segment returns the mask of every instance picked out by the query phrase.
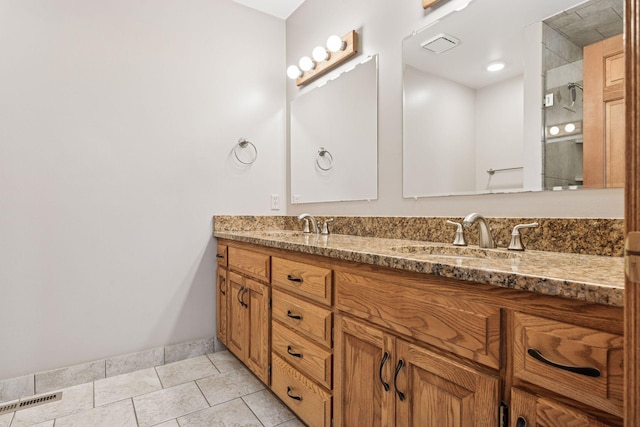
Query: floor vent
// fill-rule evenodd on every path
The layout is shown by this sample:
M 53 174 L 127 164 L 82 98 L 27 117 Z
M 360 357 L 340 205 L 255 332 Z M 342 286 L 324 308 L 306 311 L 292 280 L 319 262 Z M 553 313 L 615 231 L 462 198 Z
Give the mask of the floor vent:
M 25 398 L 19 401 L 14 402 L 5 404 L 0 404 L 0 415 L 25 409 L 51 402 L 57 401 L 61 399 L 63 393 L 59 391 L 54 393 L 33 397 Z

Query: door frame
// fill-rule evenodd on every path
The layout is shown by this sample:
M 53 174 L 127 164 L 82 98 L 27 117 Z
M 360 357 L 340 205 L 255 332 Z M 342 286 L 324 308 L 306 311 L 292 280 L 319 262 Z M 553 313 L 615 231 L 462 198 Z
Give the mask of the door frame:
M 634 231 L 640 231 L 640 0 L 625 0 L 625 62 L 626 105 L 625 128 L 626 132 L 625 221 L 625 234 Z M 637 364 L 640 360 L 640 292 L 639 285 L 632 283 L 625 277 L 625 398 L 625 427 L 635 426 L 640 417 L 640 368 Z

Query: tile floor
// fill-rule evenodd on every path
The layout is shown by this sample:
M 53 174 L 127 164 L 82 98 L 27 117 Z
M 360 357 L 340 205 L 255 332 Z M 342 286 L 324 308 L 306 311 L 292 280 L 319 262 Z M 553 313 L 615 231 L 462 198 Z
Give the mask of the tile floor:
M 228 350 L 207 355 L 141 370 L 63 389 L 63 398 L 58 401 L 0 416 L 0 427 L 21 427 L 26 426 L 49 427 L 142 427 L 147 426 L 170 427 L 254 426 L 259 427 L 304 427 L 303 423 L 245 367 Z

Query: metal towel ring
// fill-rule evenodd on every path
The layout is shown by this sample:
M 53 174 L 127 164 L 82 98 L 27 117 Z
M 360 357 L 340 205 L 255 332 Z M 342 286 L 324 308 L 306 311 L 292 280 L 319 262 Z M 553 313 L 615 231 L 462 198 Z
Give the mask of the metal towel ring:
M 247 165 L 253 164 L 256 160 L 258 156 L 258 152 L 256 147 L 253 143 L 248 140 L 244 138 L 240 138 L 235 146 L 234 145 L 233 151 L 235 158 L 241 163 Z M 253 149 L 254 154 L 253 155 L 253 159 L 249 161 L 243 161 L 238 154 L 238 149 L 247 149 L 248 146 Z
M 324 171 L 328 171 L 332 169 L 334 164 L 333 157 L 330 152 L 323 147 L 318 148 L 318 153 L 316 157 L 316 163 L 317 167 Z M 329 160 L 329 164 L 327 168 L 323 167 L 320 163 L 320 159 L 325 157 L 326 155 Z

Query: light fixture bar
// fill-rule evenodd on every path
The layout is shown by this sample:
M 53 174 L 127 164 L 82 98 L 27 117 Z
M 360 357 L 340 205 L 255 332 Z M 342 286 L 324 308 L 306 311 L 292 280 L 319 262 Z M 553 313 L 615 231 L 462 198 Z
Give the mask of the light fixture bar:
M 329 58 L 327 60 L 317 63 L 316 67 L 303 73 L 300 77 L 296 79 L 296 85 L 299 86 L 306 84 L 337 66 L 353 56 L 357 53 L 358 43 L 358 36 L 356 31 L 352 30 L 341 38 L 345 44 L 345 49 L 331 53 Z

